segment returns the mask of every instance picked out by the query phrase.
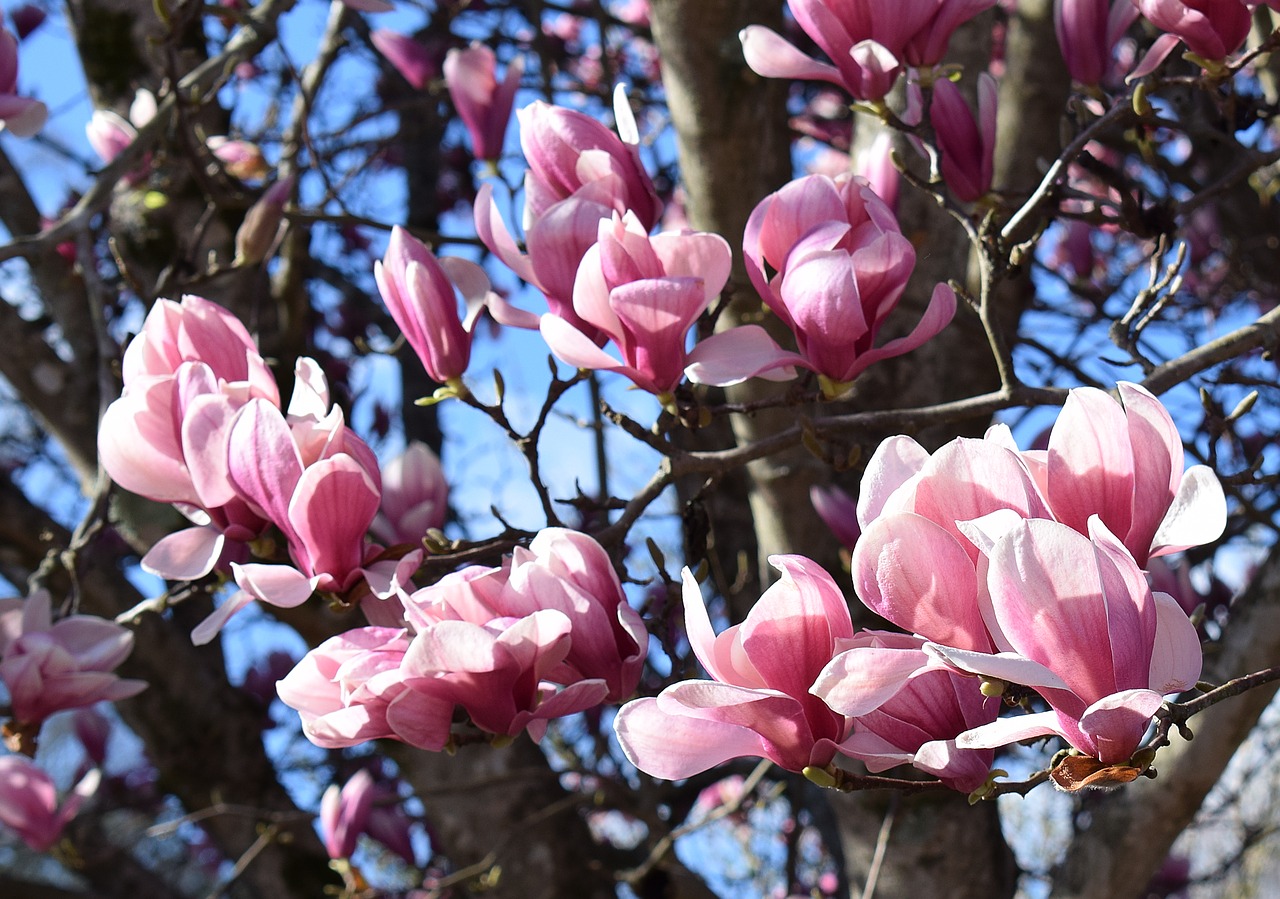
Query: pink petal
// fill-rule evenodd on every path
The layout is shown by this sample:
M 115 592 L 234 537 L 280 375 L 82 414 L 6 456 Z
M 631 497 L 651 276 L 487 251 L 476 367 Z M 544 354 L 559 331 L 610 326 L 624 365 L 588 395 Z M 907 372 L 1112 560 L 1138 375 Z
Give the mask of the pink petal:
M 214 527 L 194 527 L 175 532 L 164 537 L 149 550 L 140 563 L 144 570 L 168 580 L 197 580 L 212 571 L 222 553 L 225 537 Z
M 957 747 L 964 749 L 992 749 L 1034 738 L 1052 735 L 1067 736 L 1063 733 L 1056 711 L 1044 712 L 998 719 L 994 722 L 961 733 L 955 740 Z
M 807 361 L 798 354 L 783 350 L 760 325 L 743 325 L 713 335 L 695 345 L 686 357 L 685 376 L 693 383 L 722 387 L 734 385 L 753 377 L 763 377 L 769 380 L 790 380 L 796 376 L 795 366 L 809 367 Z
M 1202 651 L 1198 633 L 1177 601 L 1168 594 L 1157 592 L 1153 594 L 1156 617 L 1156 628 L 1152 647 L 1148 683 L 1150 689 L 1162 695 L 1190 689 L 1199 679 L 1202 667 Z
M 615 718 L 614 727 L 619 743 L 628 760 L 637 768 L 652 776 L 672 780 L 687 778 L 733 758 L 755 756 L 761 753 L 761 741 L 759 736 L 745 727 L 711 720 L 687 718 L 662 711 L 654 698 L 644 698 L 625 704 Z
M 992 648 L 977 601 L 978 589 L 973 561 L 959 541 L 938 524 L 913 513 L 900 513 L 877 519 L 862 535 L 853 555 L 852 568 L 857 595 L 869 609 L 906 630 L 921 635 L 934 642 L 983 652 Z
M 923 669 L 930 660 L 922 651 L 897 648 L 857 647 L 835 656 L 821 672 L 813 685 L 811 692 L 820 698 L 834 711 L 847 716 L 854 717 L 866 714 L 878 708 L 898 693 L 911 677 Z
M 811 59 L 774 31 L 764 26 L 750 25 L 738 33 L 748 67 L 763 77 L 806 80 L 820 80 L 843 86 L 843 81 L 836 67 Z
M 232 616 L 253 601 L 254 597 L 242 590 L 237 590 L 228 597 L 207 617 L 192 631 L 191 636 L 192 643 L 197 646 L 208 644 L 213 639 Z
M 1152 541 L 1151 556 L 1158 556 L 1209 543 L 1219 538 L 1225 530 L 1227 511 L 1225 496 L 1216 474 L 1208 466 L 1198 465 L 1186 470 L 1177 491 Z

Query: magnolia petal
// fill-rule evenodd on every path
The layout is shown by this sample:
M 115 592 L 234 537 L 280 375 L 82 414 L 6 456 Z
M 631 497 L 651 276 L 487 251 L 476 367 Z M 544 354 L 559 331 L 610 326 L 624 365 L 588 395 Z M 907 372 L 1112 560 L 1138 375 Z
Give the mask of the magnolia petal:
M 998 719 L 994 722 L 964 732 L 958 735 L 954 742 L 959 749 L 993 749 L 1025 740 L 1052 735 L 1066 736 L 1063 732 L 1056 712 L 1049 711 Z
M 1199 679 L 1202 667 L 1202 650 L 1198 633 L 1177 601 L 1170 594 L 1155 592 L 1153 596 L 1155 609 L 1156 623 L 1148 680 L 1148 688 L 1163 695 L 1190 689 Z
M 810 58 L 773 30 L 763 26 L 752 25 L 740 30 L 739 37 L 748 67 L 763 77 L 808 80 L 820 80 L 843 86 L 843 80 L 835 67 Z
M 237 585 L 250 596 L 281 608 L 293 608 L 307 601 L 314 592 L 319 583 L 320 577 L 308 577 L 291 566 L 256 563 L 244 564 L 232 563 L 232 569 Z
M 925 652 L 938 658 L 955 669 L 984 677 L 1022 685 L 1041 690 L 1046 689 L 1069 690 L 1068 685 L 1054 672 L 1040 663 L 1015 653 L 986 653 L 969 651 L 927 642 L 923 648 Z
M 225 537 L 213 527 L 194 527 L 175 532 L 164 537 L 151 548 L 141 561 L 141 567 L 146 571 L 168 580 L 197 580 L 212 571 L 222 553 Z
M 825 666 L 814 683 L 810 692 L 822 699 L 833 711 L 852 717 L 867 714 L 891 699 L 910 679 L 929 664 L 930 658 L 920 651 L 877 647 L 858 647 L 838 654 Z
M 685 376 L 693 383 L 722 387 L 734 385 L 753 377 L 758 377 L 778 381 L 793 379 L 796 375 L 795 366 L 809 367 L 806 360 L 800 355 L 782 349 L 760 325 L 743 325 L 715 334 L 696 344 L 686 357 Z
M 242 590 L 237 590 L 230 596 L 196 627 L 191 634 L 192 643 L 197 646 L 206 644 L 213 639 L 232 616 L 253 601 L 254 597 Z
M 1225 530 L 1227 511 L 1226 500 L 1219 480 L 1213 470 L 1202 464 L 1186 469 L 1174 498 L 1156 532 L 1151 547 L 1151 556 L 1158 556 L 1209 543 L 1219 538 Z
M 957 303 L 954 290 L 947 285 L 940 283 L 935 288 L 928 307 L 914 329 L 907 335 L 890 341 L 859 356 L 850 374 L 851 379 L 871 365 L 884 359 L 899 356 L 916 349 L 935 336 L 950 323 L 955 314 Z
M 1137 689 L 1124 691 L 1106 696 L 1089 706 L 1079 720 L 1079 729 L 1095 743 L 1097 760 L 1107 764 L 1114 764 L 1128 760 L 1138 746 L 1152 717 L 1164 702 L 1161 694 L 1148 690 Z
M 688 718 L 666 712 L 659 708 L 656 699 L 644 698 L 625 704 L 614 719 L 614 729 L 620 745 L 628 760 L 637 768 L 652 776 L 672 780 L 687 778 L 734 758 L 761 755 L 761 741 L 759 736 L 745 727 L 712 720 Z
M 856 593 L 868 608 L 907 631 L 945 645 L 980 651 L 992 649 L 977 600 L 978 590 L 974 564 L 964 546 L 943 527 L 917 514 L 903 512 L 881 517 L 865 530 L 854 551 L 851 565 Z
M 864 531 L 874 520 L 889 510 L 889 500 L 901 488 L 919 474 L 929 460 L 929 453 L 911 437 L 904 435 L 895 435 L 881 442 L 869 461 L 861 483 L 858 500 L 858 523 Z

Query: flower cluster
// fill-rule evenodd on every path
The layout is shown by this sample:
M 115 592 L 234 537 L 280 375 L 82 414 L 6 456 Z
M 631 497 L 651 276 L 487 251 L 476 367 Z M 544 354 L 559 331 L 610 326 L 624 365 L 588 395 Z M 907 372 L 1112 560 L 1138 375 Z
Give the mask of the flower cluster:
M 316 744 L 333 749 L 387 736 L 424 749 L 440 750 L 466 733 L 455 733 L 455 707 L 460 707 L 474 727 L 491 736 L 513 737 L 525 730 L 540 740 L 550 719 L 580 712 L 606 701 L 621 701 L 635 690 L 646 655 L 649 637 L 637 612 L 628 605 L 607 553 L 589 536 L 562 529 L 546 529 L 498 568 L 465 568 L 403 598 L 400 626 L 363 627 L 335 637 L 313 650 L 279 684 L 279 697 L 301 713 L 305 733 Z
M 685 581 L 685 612 L 691 647 L 712 680 L 678 682 L 653 699 L 636 700 L 619 713 L 616 727 L 621 745 L 636 767 L 660 777 L 686 777 L 729 758 L 761 755 L 792 771 L 827 767 L 838 752 L 861 760 L 874 772 L 908 761 L 960 790 L 974 790 L 986 780 L 994 748 L 1027 738 L 1057 734 L 1082 753 L 1110 765 L 1130 760 L 1164 695 L 1190 688 L 1199 676 L 1202 655 L 1195 629 L 1175 598 L 1151 589 L 1144 569 L 1151 558 L 1215 540 L 1225 527 L 1225 498 L 1213 474 L 1201 465 L 1184 470 L 1181 441 L 1166 411 L 1146 389 L 1125 382 L 1118 386 L 1123 405 L 1092 387 L 1073 390 L 1044 451 L 1020 452 L 1002 425 L 982 439 L 957 439 L 931 455 L 907 436 L 885 440 L 867 467 L 856 512 L 860 531 L 852 561 L 855 591 L 865 606 L 908 633 L 853 632 L 841 594 L 828 575 L 802 557 L 774 558 L 785 577 L 763 595 L 744 623 L 714 638 L 699 590 L 687 571 Z M 1049 710 L 1001 718 L 998 696 L 1009 684 L 1031 688 Z
M 292 401 L 283 411 L 274 378 L 243 325 L 224 308 L 192 295 L 180 302 L 159 300 L 123 357 L 124 391 L 106 410 L 99 433 L 99 451 L 104 467 L 118 484 L 149 498 L 175 504 L 196 526 L 165 537 L 143 559 L 143 568 L 168 579 L 200 579 L 221 563 L 230 567 L 241 590 L 221 606 L 193 635 L 199 643 L 211 639 L 230 615 L 255 598 L 284 608 L 301 604 L 316 590 L 344 594 L 372 576 L 375 592 L 386 592 L 410 574 L 421 555 L 410 554 L 399 563 L 380 560 L 380 548 L 366 545 L 365 536 L 380 506 L 380 471 L 371 449 L 346 426 L 341 409 L 331 405 L 326 379 L 314 360 L 298 359 Z M 249 544 L 273 530 L 282 537 L 291 564 L 249 563 Z

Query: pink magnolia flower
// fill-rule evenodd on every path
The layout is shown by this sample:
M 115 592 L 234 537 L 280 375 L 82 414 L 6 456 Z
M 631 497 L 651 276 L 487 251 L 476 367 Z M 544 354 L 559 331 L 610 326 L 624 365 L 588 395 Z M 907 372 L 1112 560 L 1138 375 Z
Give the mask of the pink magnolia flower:
M 325 748 L 342 748 L 381 738 L 395 739 L 420 748 L 438 751 L 448 742 L 454 704 L 407 688 L 399 668 L 411 641 L 403 628 L 367 627 L 348 631 L 313 648 L 277 686 L 281 701 L 300 713 L 303 731 L 311 742 Z
M 509 64 L 503 81 L 499 84 L 496 77 L 496 57 L 491 48 L 474 42 L 468 49 L 451 49 L 446 55 L 443 66 L 444 78 L 451 98 L 471 137 L 473 152 L 477 159 L 495 161 L 500 158 L 516 92 L 523 72 L 523 62 L 518 56 Z
M 419 544 L 429 529 L 442 527 L 446 519 L 449 487 L 438 457 L 427 445 L 418 441 L 411 441 L 402 455 L 390 461 L 382 470 L 382 492 L 380 508 L 372 524 L 373 533 L 388 544 Z
M 852 734 L 839 746 L 842 753 L 862 760 L 873 774 L 905 763 L 934 775 L 954 789 L 970 793 L 987 779 L 994 757 L 993 749 L 961 749 L 955 744 L 958 734 L 994 722 L 1001 708 L 1000 700 L 983 697 L 977 677 L 961 676 L 931 661 L 923 649 L 924 639 L 883 632 L 863 631 L 825 667 L 812 690 L 834 710 L 851 716 Z M 880 687 L 886 683 L 893 689 L 890 696 Z
M 608 337 L 621 354 L 621 362 L 601 350 L 589 336 L 553 314 L 541 318 L 541 333 L 558 358 L 576 367 L 620 372 L 644 389 L 658 395 L 669 394 L 682 379 L 687 362 L 685 346 L 688 330 L 727 283 L 732 261 L 731 249 L 721 236 L 708 233 L 666 233 L 649 238 L 633 214 L 622 217 L 615 213 L 611 220 L 599 221 L 598 242 L 584 255 L 575 283 L 573 309 L 582 320 Z
M 120 678 L 112 672 L 131 652 L 134 634 L 126 628 L 99 617 L 75 614 L 53 622 L 49 593 L 39 590 L 26 599 L 0 599 L 0 679 L 8 690 L 11 713 L 20 725 L 35 726 L 56 712 L 91 705 L 102 700 L 113 701 L 138 695 L 146 686 L 145 681 Z
M 853 636 L 852 622 L 842 594 L 828 574 L 811 561 L 799 556 L 773 556 L 770 560 L 783 577 L 763 594 L 743 623 L 714 636 L 699 587 L 687 568 L 684 572 L 684 607 L 689 644 L 712 680 L 686 680 L 666 688 L 658 697 L 634 700 L 622 707 L 615 720 L 615 730 L 626 757 L 641 771 L 666 779 L 685 778 L 736 757 L 765 757 L 787 770 L 798 772 L 809 766 L 826 767 L 849 731 L 848 721 L 810 693 L 810 688 L 841 642 Z
M 517 112 L 521 131 L 521 146 L 530 168 L 526 180 L 525 221 L 535 222 L 553 205 L 590 186 L 609 198 L 609 207 L 621 214 L 632 211 L 646 232 L 655 225 L 661 213 L 661 205 L 654 186 L 639 158 L 639 133 L 624 92 L 615 92 L 615 115 L 620 136 L 583 113 L 537 101 Z
M 1084 85 L 1098 85 L 1108 76 L 1112 67 L 1114 47 L 1140 13 L 1132 0 L 1055 0 L 1055 23 L 1058 42 L 1072 79 Z
M 1050 518 L 1048 507 L 1017 450 L 995 439 L 958 438 L 930 455 L 910 437 L 900 436 L 884 441 L 868 463 L 857 504 L 862 533 L 851 560 L 855 592 L 868 608 L 905 630 L 935 642 L 983 653 L 994 649 L 982 600 L 979 549 L 969 540 L 960 523 L 1006 510 L 1022 518 Z
M 608 554 L 592 537 L 572 530 L 547 527 L 536 536 L 527 549 L 518 546 L 502 568 L 466 568 L 410 596 L 405 608 L 410 622 L 422 633 L 441 621 L 455 620 L 483 626 L 495 620 L 517 620 L 548 608 L 563 614 L 569 620 L 571 643 L 561 663 L 547 674 L 547 680 L 567 686 L 586 679 L 605 682 L 609 701 L 620 701 L 632 695 L 641 675 L 648 644 L 648 634 L 638 613 L 628 604 Z
M 370 571 L 379 551 L 365 544 L 365 536 L 380 504 L 380 476 L 374 454 L 363 441 L 346 428 L 339 408 L 327 412 L 329 400 L 323 376 L 310 360 L 301 360 L 297 388 L 286 419 L 279 409 L 257 398 L 241 408 L 231 423 L 227 446 L 227 475 L 239 496 L 284 534 L 294 566 L 271 564 L 231 564 L 239 590 L 198 626 L 192 637 L 197 644 L 209 641 L 231 616 L 255 598 L 285 608 L 301 605 L 317 590 L 343 594 L 363 579 L 381 596 L 399 592 L 421 559 L 421 552 L 377 564 L 386 571 Z
M 1226 505 L 1221 486 L 1212 470 L 1202 464 L 1185 469 L 1183 444 L 1169 413 L 1149 391 L 1137 384 L 1119 382 L 1118 387 L 1123 406 L 1102 390 L 1087 388 L 1073 389 L 1052 431 L 1043 474 L 1043 488 L 1054 518 L 1086 534 L 1088 519 L 1096 513 L 1111 532 L 1117 535 L 1141 567 L 1151 558 L 1211 542 L 1226 529 Z
M 477 196 L 474 215 L 478 236 L 515 273 L 545 294 L 551 314 L 565 320 L 599 346 L 608 336 L 578 316 L 573 301 L 576 273 L 586 252 L 596 241 L 601 220 L 632 212 L 646 234 L 662 214 L 655 188 L 642 166 L 638 154 L 639 133 L 624 91 L 615 91 L 615 114 L 621 138 L 585 114 L 537 102 L 520 111 L 521 145 L 530 168 L 525 181 L 524 223 L 528 255 L 521 253 L 493 199 L 491 185 L 483 185 Z
M 0 822 L 15 831 L 27 846 L 37 852 L 46 852 L 58 842 L 64 828 L 76 815 L 85 802 L 96 791 L 101 779 L 100 773 L 96 768 L 83 777 L 59 807 L 56 787 L 51 778 L 30 759 L 16 755 L 0 756 Z
M 1132 80 L 1149 74 L 1157 68 L 1179 43 L 1185 44 L 1189 51 L 1208 64 L 1217 64 L 1243 45 L 1251 26 L 1253 4 L 1242 0 L 1131 0 L 1146 19 L 1165 33 L 1156 40 L 1128 78 Z
M 938 333 L 953 317 L 956 299 L 950 287 L 939 283 L 921 321 L 911 333 L 876 348 L 876 334 L 899 302 L 915 262 L 915 252 L 886 205 L 858 178 L 811 175 L 792 182 L 757 205 L 748 222 L 744 242 L 747 269 L 753 283 L 767 305 L 794 332 L 800 355 L 781 351 L 758 326 L 741 327 L 718 334 L 699 345 L 689 377 L 701 383 L 726 384 L 788 366 L 803 366 L 819 373 L 827 396 L 840 396 L 860 373 L 875 362 L 911 351 Z
M 297 176 L 291 175 L 272 184 L 249 209 L 235 235 L 235 265 L 261 262 L 268 257 L 283 231 L 285 209 L 296 186 Z
M 358 837 L 366 828 L 371 811 L 374 797 L 374 780 L 368 770 L 362 769 L 350 778 L 345 785 L 331 784 L 322 795 L 319 812 L 321 835 L 330 859 L 347 859 L 354 853 Z
M 29 137 L 41 130 L 47 120 L 48 112 L 46 105 L 40 101 L 17 95 L 18 57 L 18 40 L 0 24 L 0 128 L 7 128 L 18 137 Z
M 751 25 L 740 34 L 748 65 L 762 76 L 824 80 L 843 87 L 859 100 L 881 101 L 905 66 L 932 67 L 942 61 L 951 35 L 958 26 L 995 4 L 995 0 L 907 0 L 889 7 L 867 0 L 790 0 L 789 7 L 801 29 L 825 52 L 835 65 L 814 61 L 770 29 Z
M 550 719 L 580 712 L 602 703 L 609 690 L 605 683 L 597 679 L 580 680 L 559 689 L 548 679 L 565 660 L 572 645 L 572 623 L 566 614 L 553 609 L 543 609 L 519 618 L 495 618 L 483 625 L 460 620 L 443 620 L 418 633 L 406 653 L 401 676 L 411 688 L 464 708 L 474 725 L 493 734 L 515 736 L 527 729 L 535 740 L 540 740 Z
M 375 263 L 375 278 L 381 295 L 391 315 L 430 376 L 441 383 L 458 384 L 469 363 L 473 329 L 491 294 L 488 278 L 477 265 L 461 259 L 437 259 L 425 245 L 397 225 L 393 230 L 384 259 Z M 466 305 L 465 316 L 459 316 L 459 291 Z
M 418 90 L 422 90 L 430 80 L 438 76 L 440 69 L 439 62 L 420 41 L 390 29 L 375 29 L 370 34 L 370 39 L 375 48 L 383 55 L 411 86 Z
M 256 396 L 279 405 L 278 391 L 273 377 L 244 326 L 226 310 L 202 298 L 188 295 L 180 303 L 161 299 L 151 309 L 140 332 L 125 351 L 122 368 L 124 387 L 123 395 L 108 407 L 99 431 L 98 450 L 106 471 L 121 486 L 155 500 L 191 504 L 208 510 L 230 502 L 232 490 L 199 465 L 217 453 L 209 453 L 216 419 L 229 418 L 239 406 Z
M 964 202 L 974 202 L 989 192 L 992 185 L 996 131 L 997 86 L 989 74 L 981 73 L 978 83 L 979 114 L 977 122 L 956 85 L 944 79 L 935 83 L 930 115 L 937 139 L 942 175 L 955 197 Z
M 1032 737 L 1057 734 L 1084 753 L 1108 765 L 1127 761 L 1138 747 L 1151 718 L 1168 694 L 1193 687 L 1201 670 L 1201 649 L 1195 629 L 1172 596 L 1153 594 L 1136 562 L 1096 515 L 1089 520 L 1088 537 L 1059 522 L 996 515 L 977 527 L 994 539 L 985 552 L 990 561 L 986 581 L 998 654 L 982 654 L 933 645 L 930 650 L 963 671 L 1035 688 L 1051 707 L 1051 711 L 1002 719 L 959 735 L 956 744 L 963 748 L 992 748 Z

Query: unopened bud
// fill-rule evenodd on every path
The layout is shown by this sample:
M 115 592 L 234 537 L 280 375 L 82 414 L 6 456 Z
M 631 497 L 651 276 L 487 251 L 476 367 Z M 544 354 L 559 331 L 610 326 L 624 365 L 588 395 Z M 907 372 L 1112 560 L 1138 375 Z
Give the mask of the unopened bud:
M 294 175 L 274 183 L 248 211 L 235 239 L 236 250 L 235 265 L 242 265 L 260 262 L 268 256 L 282 225 L 285 207 L 296 181 Z

